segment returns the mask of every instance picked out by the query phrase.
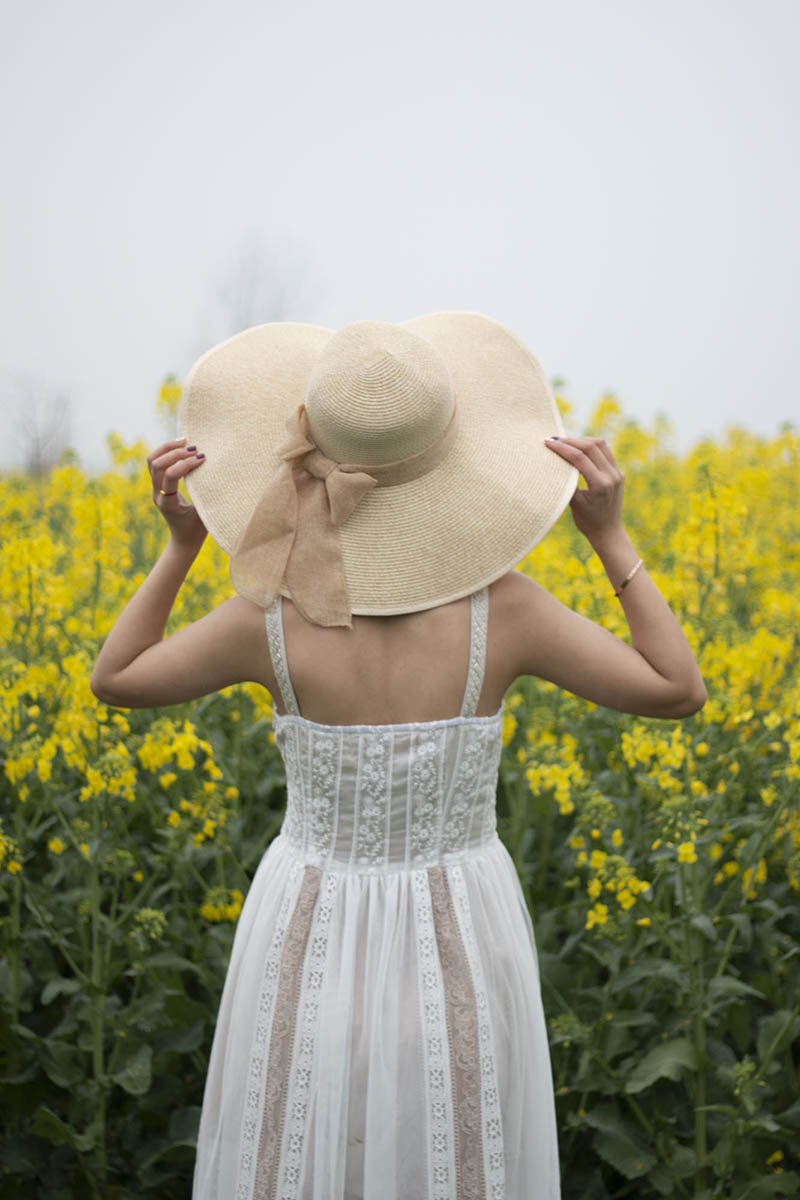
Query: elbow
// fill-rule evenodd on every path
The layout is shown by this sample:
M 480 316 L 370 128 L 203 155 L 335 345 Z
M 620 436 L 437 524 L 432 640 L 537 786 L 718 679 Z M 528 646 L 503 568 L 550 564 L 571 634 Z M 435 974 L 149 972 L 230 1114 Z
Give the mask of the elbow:
M 696 714 L 704 706 L 708 699 L 708 694 L 704 685 L 699 689 L 694 691 L 689 696 L 682 704 L 675 714 L 677 717 L 687 717 Z
M 98 701 L 111 706 L 116 706 L 118 703 L 111 691 L 99 680 L 93 674 L 90 678 L 89 685 L 91 691 Z

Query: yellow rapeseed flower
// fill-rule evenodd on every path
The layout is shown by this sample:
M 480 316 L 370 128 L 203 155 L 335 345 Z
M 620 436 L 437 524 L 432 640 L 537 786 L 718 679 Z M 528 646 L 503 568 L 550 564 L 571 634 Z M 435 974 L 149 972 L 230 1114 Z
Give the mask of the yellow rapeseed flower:
M 607 923 L 608 913 L 608 907 L 601 903 L 596 903 L 588 913 L 585 928 L 590 929 L 595 925 L 601 925 Z
M 695 863 L 698 861 L 695 847 L 693 842 L 689 841 L 680 844 L 678 848 L 678 862 Z
M 55 854 L 60 855 L 64 850 L 64 844 L 58 836 L 54 836 L 48 843 L 48 849 Z

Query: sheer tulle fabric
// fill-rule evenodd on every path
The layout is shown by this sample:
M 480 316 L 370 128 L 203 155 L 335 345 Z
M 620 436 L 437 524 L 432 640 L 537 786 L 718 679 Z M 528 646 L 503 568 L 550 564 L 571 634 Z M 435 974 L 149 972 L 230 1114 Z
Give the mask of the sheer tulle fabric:
M 472 717 L 483 675 L 487 602 L 485 589 L 473 598 L 471 659 L 462 717 L 407 726 L 321 727 L 299 716 L 286 669 L 278 600 L 268 619 L 271 649 L 288 714 L 276 719 L 276 736 L 287 765 L 288 800 L 284 825 L 260 861 L 239 919 L 218 1015 L 201 1115 L 192 1200 L 552 1200 L 561 1195 L 553 1086 L 533 929 L 512 859 L 496 834 L 494 802 L 503 710 L 489 718 Z M 320 774 L 320 761 L 336 765 Z

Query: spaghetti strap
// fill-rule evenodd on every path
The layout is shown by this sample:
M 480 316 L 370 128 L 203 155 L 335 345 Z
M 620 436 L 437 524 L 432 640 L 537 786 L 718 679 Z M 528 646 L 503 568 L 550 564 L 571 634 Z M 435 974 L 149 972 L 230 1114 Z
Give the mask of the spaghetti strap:
M 485 670 L 488 623 L 488 585 L 470 595 L 470 655 L 465 692 L 460 713 L 461 717 L 471 717 L 475 715 L 482 688 Z
M 265 610 L 265 623 L 269 650 L 278 687 L 287 714 L 300 715 L 299 709 L 289 674 L 283 624 L 283 597 L 279 592 L 270 607 Z

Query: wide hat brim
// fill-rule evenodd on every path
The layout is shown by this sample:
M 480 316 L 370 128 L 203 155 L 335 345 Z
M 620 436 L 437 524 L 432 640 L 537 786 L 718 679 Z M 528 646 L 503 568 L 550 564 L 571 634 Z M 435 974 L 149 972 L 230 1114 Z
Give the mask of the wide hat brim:
M 552 390 L 537 359 L 510 329 L 487 315 L 448 310 L 397 323 L 428 341 L 442 356 L 450 372 L 459 419 L 455 440 L 445 457 L 425 475 L 400 485 L 372 488 L 338 530 L 352 613 L 363 615 L 389 615 L 417 611 L 454 601 L 496 580 L 523 560 L 557 521 L 576 489 L 580 472 L 543 443 L 545 437 L 565 431 Z M 318 357 L 335 330 L 303 323 L 273 322 L 246 329 L 204 353 L 192 367 L 184 383 L 180 408 L 180 433 L 206 453 L 206 461 L 185 477 L 187 491 L 210 535 L 230 555 L 265 489 L 282 464 L 276 448 L 286 437 L 286 418 L 305 399 L 308 380 Z M 292 598 L 284 582 L 280 593 Z

